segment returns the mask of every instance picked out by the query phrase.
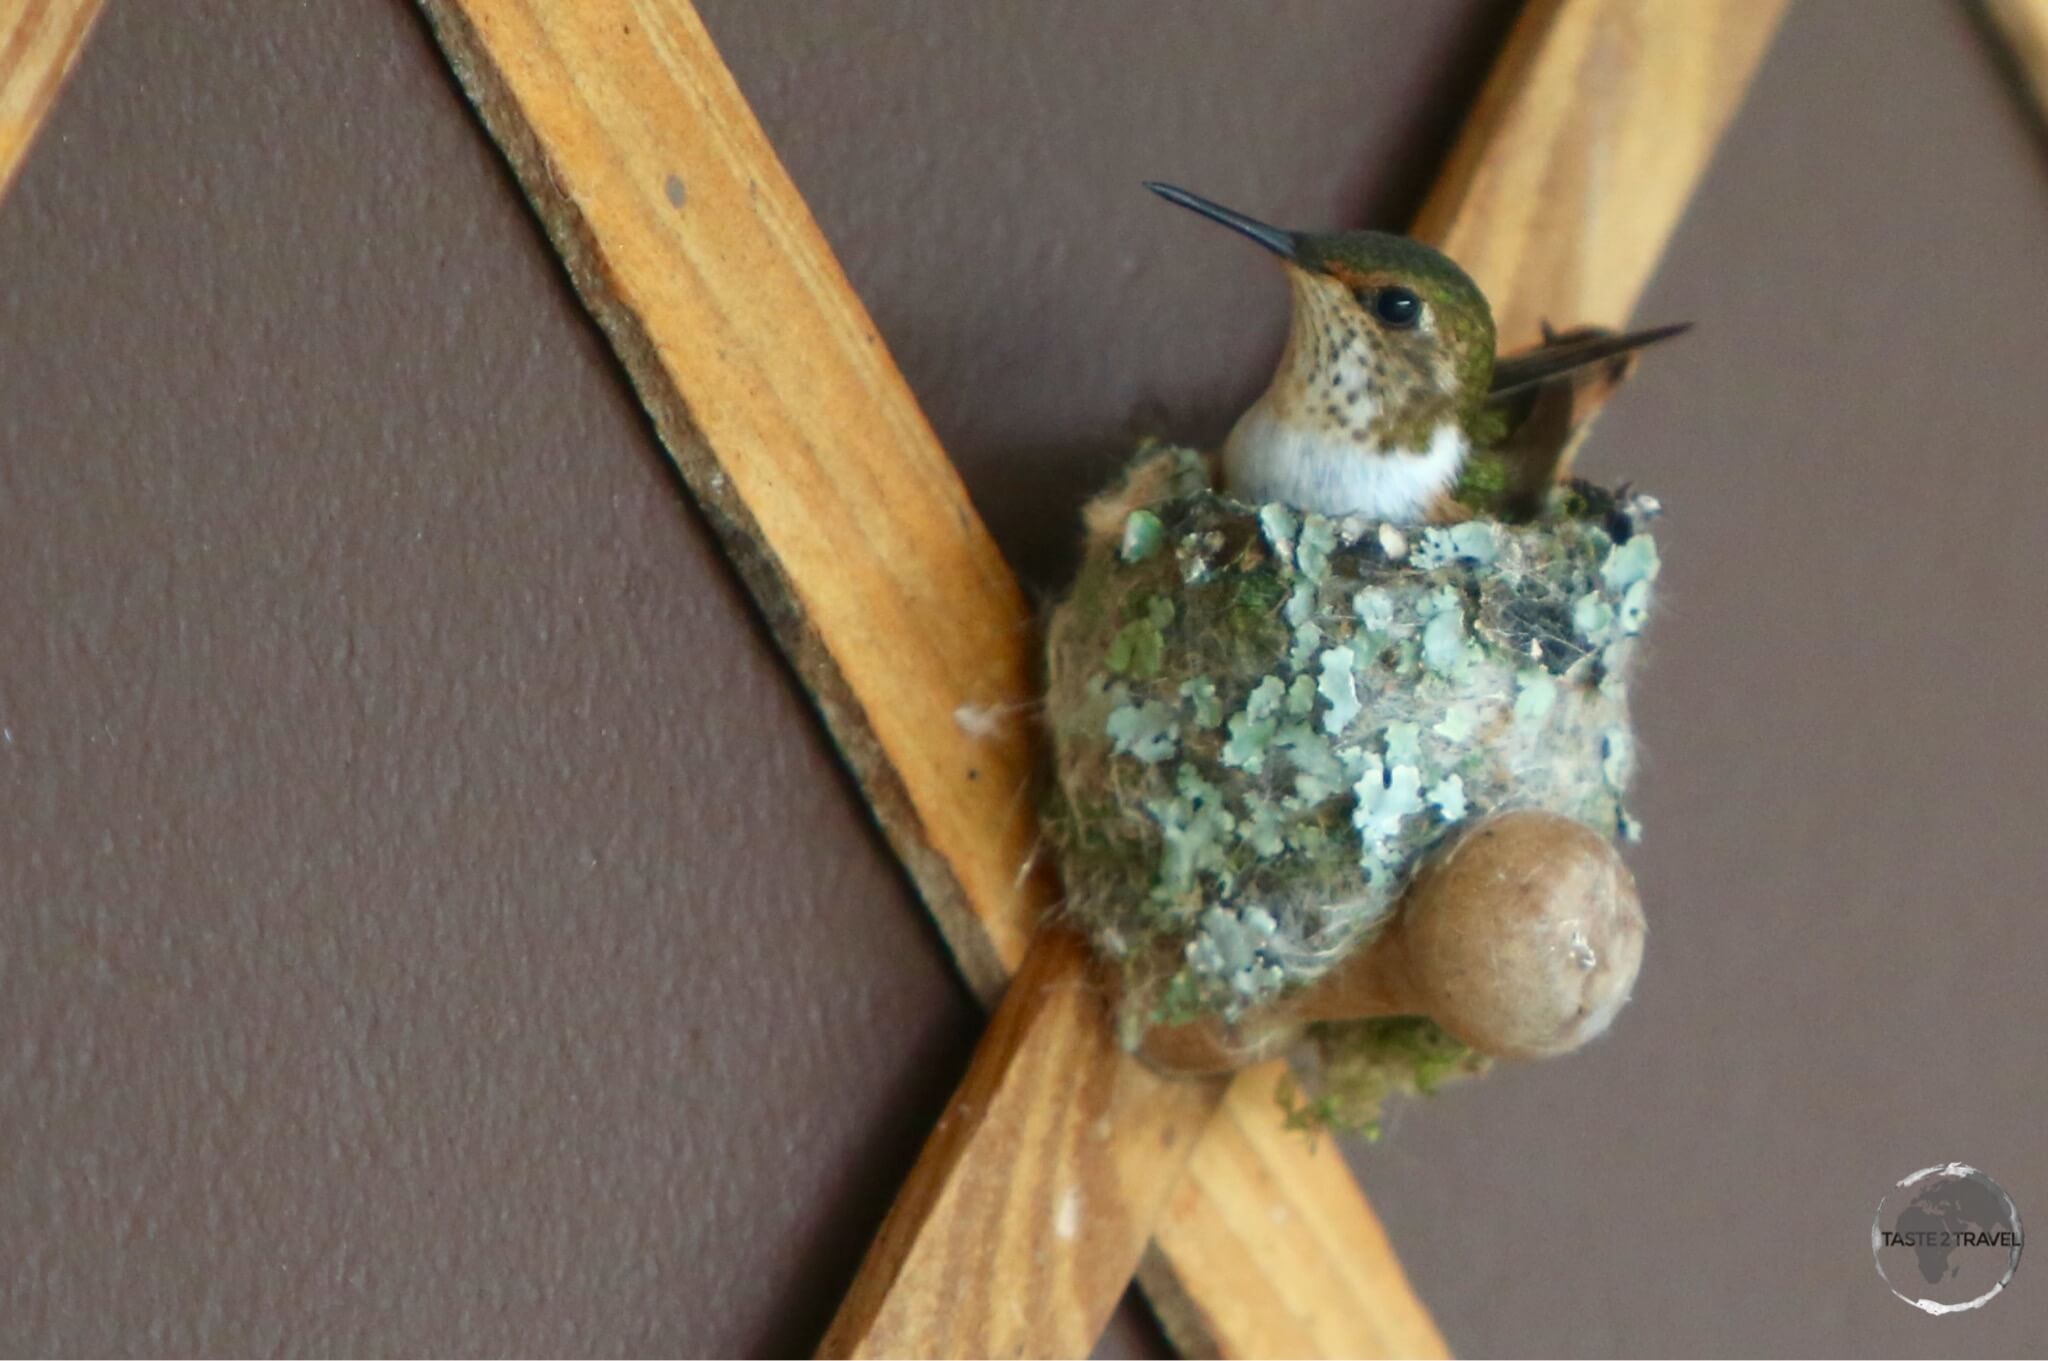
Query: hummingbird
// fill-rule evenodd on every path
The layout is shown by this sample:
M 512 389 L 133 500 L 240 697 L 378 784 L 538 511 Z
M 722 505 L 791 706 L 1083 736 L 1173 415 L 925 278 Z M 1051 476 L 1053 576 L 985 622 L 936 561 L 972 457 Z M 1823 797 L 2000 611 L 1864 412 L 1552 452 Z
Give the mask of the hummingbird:
M 1622 334 L 1591 328 L 1547 334 L 1545 344 L 1513 355 L 1497 357 L 1494 321 L 1486 295 L 1452 259 L 1413 238 L 1378 231 L 1304 232 L 1278 229 L 1174 186 L 1147 181 L 1153 193 L 1244 235 L 1281 258 L 1292 291 L 1291 330 L 1270 385 L 1236 422 L 1221 451 L 1222 490 L 1253 505 L 1277 501 L 1304 510 L 1401 522 L 1456 519 L 1470 513 L 1450 496 L 1476 453 L 1511 460 L 1496 481 L 1506 489 L 1498 508 L 1512 514 L 1534 514 L 1568 465 L 1578 427 L 1628 373 L 1635 350 L 1686 331 L 1687 323 Z

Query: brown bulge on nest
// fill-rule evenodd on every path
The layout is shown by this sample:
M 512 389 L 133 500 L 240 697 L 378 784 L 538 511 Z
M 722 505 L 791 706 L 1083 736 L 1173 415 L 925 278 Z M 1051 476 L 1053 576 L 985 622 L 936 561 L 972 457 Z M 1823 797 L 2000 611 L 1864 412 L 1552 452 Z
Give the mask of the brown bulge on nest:
M 1084 534 L 1090 545 L 1115 545 L 1122 539 L 1131 513 L 1188 493 L 1193 470 L 1167 456 L 1140 460 L 1118 484 L 1092 498 L 1082 509 Z M 1214 453 L 1200 453 L 1196 483 L 1200 490 L 1212 490 L 1218 482 L 1218 459 Z
M 1146 1058 L 1162 1068 L 1183 1072 L 1218 1071 L 1270 1057 L 1298 1036 L 1304 1023 L 1403 1015 L 1424 1015 L 1478 1052 L 1500 1058 L 1547 1058 L 1573 1051 L 1605 1031 L 1629 996 L 1641 964 L 1646 929 L 1634 880 L 1612 844 L 1575 819 L 1537 810 L 1517 810 L 1487 818 L 1423 865 L 1389 925 L 1372 944 L 1313 986 L 1234 1026 L 1213 1022 L 1156 1029 L 1145 1044 Z
M 1317 1020 L 1376 1014 L 1425 1014 L 1454 1036 L 1486 1055 L 1510 1058 L 1548 1057 L 1570 1052 L 1605 1031 L 1630 994 L 1642 959 L 1645 925 L 1633 877 L 1610 842 L 1574 819 L 1531 809 L 1488 818 L 1422 867 L 1388 930 L 1374 946 L 1302 996 L 1296 1014 Z

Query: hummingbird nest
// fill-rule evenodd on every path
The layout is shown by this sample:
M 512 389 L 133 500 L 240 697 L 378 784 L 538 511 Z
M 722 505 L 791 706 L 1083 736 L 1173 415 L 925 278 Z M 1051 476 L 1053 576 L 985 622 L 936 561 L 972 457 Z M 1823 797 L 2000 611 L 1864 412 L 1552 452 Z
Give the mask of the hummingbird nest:
M 1047 709 L 1057 764 L 1048 825 L 1065 874 L 1066 912 L 1122 974 L 1121 1039 L 1135 1049 L 1153 1028 L 1213 1019 L 1232 1026 L 1313 984 L 1376 937 L 1422 858 L 1471 820 L 1508 809 L 1546 809 L 1628 842 L 1640 834 L 1623 801 L 1636 763 L 1626 691 L 1659 564 L 1653 539 L 1637 528 L 1646 508 L 1579 483 L 1541 521 L 1409 527 L 1240 504 L 1213 491 L 1201 455 L 1157 444 L 1141 450 L 1122 484 L 1090 506 L 1091 541 L 1075 586 L 1050 620 Z M 1322 1097 L 1305 1112 L 1310 1120 L 1369 1127 L 1386 1092 L 1427 1087 L 1485 1062 L 1424 1018 L 1319 1024 Z

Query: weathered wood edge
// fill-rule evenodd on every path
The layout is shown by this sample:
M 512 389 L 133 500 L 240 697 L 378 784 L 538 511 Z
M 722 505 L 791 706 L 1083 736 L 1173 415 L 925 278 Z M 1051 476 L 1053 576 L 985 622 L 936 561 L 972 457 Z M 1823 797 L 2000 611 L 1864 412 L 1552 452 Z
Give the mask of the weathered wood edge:
M 768 546 L 751 510 L 722 472 L 720 459 L 698 431 L 685 394 L 669 379 L 658 351 L 636 312 L 620 303 L 602 253 L 541 142 L 525 119 L 460 0 L 418 0 L 458 80 L 515 173 L 582 301 L 603 330 L 667 450 L 779 644 L 812 698 L 886 837 L 935 919 L 968 985 L 990 1006 L 1000 997 L 1014 964 L 949 862 L 923 836 L 914 800 L 874 733 L 874 728 L 780 562 Z M 959 495 L 965 513 L 971 514 L 963 488 Z
M 0 14 L 0 199 L 7 194 L 64 82 L 74 66 L 103 7 L 103 0 L 27 0 Z

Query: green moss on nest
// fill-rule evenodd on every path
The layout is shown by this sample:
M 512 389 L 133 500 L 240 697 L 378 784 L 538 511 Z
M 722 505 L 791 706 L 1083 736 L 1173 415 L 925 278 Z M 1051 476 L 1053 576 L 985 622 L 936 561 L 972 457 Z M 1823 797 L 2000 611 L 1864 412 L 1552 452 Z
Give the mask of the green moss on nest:
M 1395 1095 L 1430 1094 L 1447 1081 L 1482 1074 L 1491 1063 L 1423 1017 L 1394 1017 L 1311 1027 L 1310 1036 L 1320 1067 L 1317 1094 L 1306 1097 L 1289 1078 L 1277 1093 L 1289 1127 L 1309 1131 L 1331 1128 L 1360 1132 L 1370 1141 L 1379 1138 L 1384 1103 Z
M 1625 682 L 1657 569 L 1655 545 L 1645 534 L 1616 536 L 1611 497 L 1579 495 L 1575 513 L 1517 527 L 1486 520 L 1398 531 L 1372 523 L 1238 504 L 1209 490 L 1192 450 L 1151 448 L 1103 503 L 1117 533 L 1096 535 L 1072 593 L 1052 618 L 1047 706 L 1058 764 L 1049 828 L 1065 869 L 1068 912 L 1124 970 L 1123 1034 L 1134 1048 L 1149 1026 L 1215 1017 L 1234 1023 L 1319 978 L 1376 934 L 1417 862 L 1466 819 L 1510 807 L 1538 807 L 1570 815 L 1611 834 L 1634 829 L 1622 802 L 1633 764 Z M 1352 1126 L 1368 1122 L 1385 1092 L 1421 1088 L 1432 1073 L 1470 1068 L 1473 1056 L 1423 1021 L 1318 1027 L 1325 1083 L 1307 1110 Z

